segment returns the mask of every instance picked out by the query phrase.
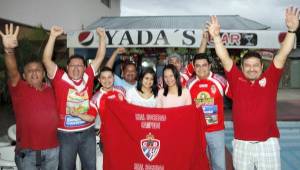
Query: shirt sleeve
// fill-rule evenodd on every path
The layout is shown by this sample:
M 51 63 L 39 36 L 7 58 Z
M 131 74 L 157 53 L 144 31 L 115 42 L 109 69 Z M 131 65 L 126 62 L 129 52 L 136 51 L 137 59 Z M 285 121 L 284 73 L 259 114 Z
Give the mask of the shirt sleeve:
M 114 77 L 114 85 L 117 86 L 122 86 L 122 80 L 119 76 L 115 74 Z
M 89 103 L 89 108 L 87 114 L 91 116 L 96 117 L 98 113 L 98 110 L 95 104 L 91 101 Z

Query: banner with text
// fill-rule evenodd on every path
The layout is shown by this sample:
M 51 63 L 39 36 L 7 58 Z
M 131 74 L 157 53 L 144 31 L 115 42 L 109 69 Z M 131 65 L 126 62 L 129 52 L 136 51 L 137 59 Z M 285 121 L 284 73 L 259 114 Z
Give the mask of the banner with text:
M 201 41 L 202 30 L 184 29 L 129 29 L 127 30 L 106 30 L 106 41 L 107 47 L 177 47 L 198 48 Z M 247 30 L 249 31 L 241 30 L 222 30 L 221 35 L 224 45 L 228 48 L 237 48 L 276 49 L 280 48 L 280 42 L 282 42 L 284 38 L 286 33 L 278 31 L 264 30 Z M 67 46 L 71 48 L 97 48 L 99 43 L 99 39 L 97 34 L 95 30 L 89 31 L 79 31 L 71 32 L 67 34 Z M 213 48 L 213 40 L 210 38 L 208 45 L 208 48 Z
M 130 105 L 125 102 L 115 101 L 107 101 L 106 109 L 104 119 L 104 130 L 103 134 L 104 154 L 104 170 L 118 170 L 122 169 L 131 170 L 168 170 L 172 169 L 189 170 L 204 170 L 209 169 L 208 160 L 206 156 L 205 126 L 204 117 L 195 106 L 185 106 L 181 107 L 164 109 L 152 108 L 148 108 Z

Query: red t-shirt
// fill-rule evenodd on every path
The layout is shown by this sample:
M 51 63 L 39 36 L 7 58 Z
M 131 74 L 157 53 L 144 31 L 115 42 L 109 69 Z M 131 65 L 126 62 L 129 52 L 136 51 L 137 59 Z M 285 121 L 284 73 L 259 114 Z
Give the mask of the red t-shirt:
M 193 102 L 201 109 L 204 114 L 206 121 L 207 127 L 206 131 L 211 132 L 221 130 L 225 129 L 224 128 L 224 111 L 223 107 L 224 103 L 223 96 L 227 93 L 228 89 L 228 84 L 226 80 L 221 76 L 217 74 L 210 72 L 210 73 L 207 79 L 198 79 L 196 76 L 188 81 L 188 88 L 190 92 Z
M 147 108 L 128 104 L 125 102 L 120 102 L 113 100 L 107 100 L 106 111 L 105 122 L 104 126 L 105 130 L 104 135 L 104 161 L 103 165 L 104 169 L 109 170 L 131 169 L 135 170 L 144 169 L 167 170 L 206 170 L 210 168 L 206 154 L 206 144 L 204 127 L 205 125 L 204 119 L 195 107 L 191 105 L 173 108 Z
M 101 140 L 103 138 L 102 133 L 103 135 L 103 126 L 104 122 L 103 121 L 105 113 L 106 101 L 109 100 L 119 100 L 119 95 L 121 95 L 125 101 L 125 89 L 120 86 L 115 86 L 114 85 L 113 90 L 108 91 L 104 91 L 101 87 L 99 91 L 95 93 L 90 103 L 91 108 L 89 110 L 90 114 L 97 115 L 95 114 L 99 114 L 101 123 L 100 132 L 100 136 Z
M 71 112 L 77 112 L 83 114 L 88 114 L 88 109 L 90 108 L 89 103 L 91 98 L 94 84 L 94 77 L 95 73 L 91 65 L 86 68 L 86 69 L 82 79 L 80 82 L 75 82 L 70 79 L 66 72 L 61 69 L 57 69 L 54 77 L 52 80 L 52 84 L 54 88 L 56 99 L 59 116 L 59 125 L 58 130 L 72 132 L 85 130 L 94 125 L 94 122 L 88 122 L 83 120 L 78 117 L 74 117 L 69 114 Z M 97 115 L 89 114 L 94 117 Z
M 271 137 L 279 137 L 279 133 L 276 122 L 276 103 L 277 91 L 281 75 L 282 75 L 283 69 L 277 69 L 273 62 L 267 69 L 264 73 L 262 73 L 261 77 L 252 84 L 249 80 L 247 80 L 241 71 L 234 65 L 233 66 L 230 71 L 226 73 L 227 78 L 230 85 L 231 95 L 233 102 L 233 113 L 234 133 L 234 137 L 239 140 L 258 141 L 264 141 Z
M 58 146 L 57 134 L 58 116 L 56 108 L 55 99 L 54 93 L 51 87 L 45 84 L 43 86 L 43 90 L 41 91 L 37 90 L 29 85 L 29 84 L 21 79 L 15 87 L 11 86 L 10 82 L 8 82 L 9 90 L 12 99 L 13 109 L 15 113 L 16 125 L 17 147 L 24 149 L 41 150 L 53 148 Z

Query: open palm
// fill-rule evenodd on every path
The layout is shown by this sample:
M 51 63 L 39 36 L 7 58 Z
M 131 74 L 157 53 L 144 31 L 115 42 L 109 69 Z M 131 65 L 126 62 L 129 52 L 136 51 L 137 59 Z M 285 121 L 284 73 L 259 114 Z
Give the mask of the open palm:
M 295 31 L 296 31 L 299 25 L 299 10 L 296 8 L 290 7 L 286 9 L 285 19 L 286 25 L 288 29 L 288 30 Z
M 211 16 L 210 20 L 211 21 L 207 23 L 206 28 L 207 29 L 209 33 L 212 37 L 219 36 L 220 32 L 220 25 L 216 16 Z
M 13 49 L 17 47 L 18 46 L 18 42 L 17 39 L 19 31 L 19 27 L 17 26 L 14 32 L 13 24 L 8 25 L 7 23 L 5 26 L 5 35 L 4 33 L 0 31 L 0 34 L 2 38 L 2 43 L 3 41 L 4 48 L 9 49 Z

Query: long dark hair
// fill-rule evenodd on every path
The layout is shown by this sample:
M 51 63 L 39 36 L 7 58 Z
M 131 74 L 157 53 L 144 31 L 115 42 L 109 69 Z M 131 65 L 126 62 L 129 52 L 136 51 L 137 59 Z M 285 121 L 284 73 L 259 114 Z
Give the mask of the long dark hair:
M 168 69 L 171 70 L 174 75 L 176 82 L 176 83 L 178 90 L 178 96 L 181 96 L 182 92 L 182 87 L 180 79 L 180 74 L 174 65 L 170 64 L 166 65 L 163 69 L 163 85 L 164 91 L 163 95 L 166 96 L 167 96 L 169 89 L 167 88 L 169 88 L 165 81 L 164 76 L 165 69 L 166 70 Z
M 139 92 L 143 93 L 142 88 L 142 83 L 143 79 L 145 76 L 145 75 L 149 73 L 150 74 L 153 76 L 153 84 L 151 88 L 152 90 L 152 92 L 156 98 L 158 92 L 157 81 L 157 79 L 155 71 L 154 72 L 153 68 L 148 67 L 148 68 L 143 69 L 141 73 L 138 78 L 137 87 L 136 87 L 138 91 L 141 91 Z

